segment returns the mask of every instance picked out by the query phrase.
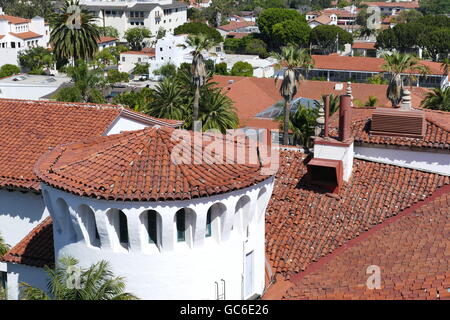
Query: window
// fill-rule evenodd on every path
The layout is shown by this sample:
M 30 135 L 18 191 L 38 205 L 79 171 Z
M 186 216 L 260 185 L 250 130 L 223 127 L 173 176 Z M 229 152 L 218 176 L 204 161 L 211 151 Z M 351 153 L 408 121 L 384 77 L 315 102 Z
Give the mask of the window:
M 179 242 L 183 242 L 186 241 L 186 223 L 185 218 L 186 218 L 184 209 L 181 209 L 181 210 L 177 212 L 176 217 L 177 238 L 178 243 Z
M 128 243 L 128 234 L 127 219 L 124 213 L 120 211 L 119 216 L 119 238 L 121 243 Z
M 211 212 L 212 214 L 211 208 L 209 208 L 207 213 L 206 230 L 205 237 L 210 237 L 212 236 L 212 232 L 211 217 Z

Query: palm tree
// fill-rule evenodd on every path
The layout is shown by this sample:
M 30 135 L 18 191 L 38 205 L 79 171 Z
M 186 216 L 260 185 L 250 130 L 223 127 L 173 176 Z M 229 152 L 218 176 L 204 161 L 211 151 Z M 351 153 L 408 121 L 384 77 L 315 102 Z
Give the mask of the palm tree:
M 180 45 L 181 47 L 186 48 L 193 48 L 192 54 L 193 58 L 191 66 L 192 81 L 195 86 L 195 91 L 193 103 L 192 129 L 194 130 L 194 122 L 198 120 L 199 110 L 200 93 L 200 89 L 205 83 L 207 76 L 207 71 L 202 53 L 204 50 L 208 50 L 212 48 L 216 43 L 214 40 L 202 34 L 198 35 L 189 35 L 187 39 L 185 44 Z
M 152 100 L 145 112 L 150 115 L 158 118 L 162 118 L 178 120 L 184 120 L 186 117 L 186 110 L 188 107 L 185 100 L 186 96 L 184 93 L 182 88 L 177 80 L 170 78 L 164 78 L 163 81 L 158 84 L 153 91 Z
M 304 106 L 299 105 L 295 113 L 290 113 L 289 120 L 289 130 L 293 132 L 293 139 L 298 142 L 306 149 L 310 148 L 311 142 L 311 137 L 314 136 L 315 132 L 314 128 L 318 114 L 318 108 L 308 108 Z M 284 121 L 281 121 L 281 127 L 284 127 Z
M 0 234 L 0 257 L 4 255 L 8 252 L 10 248 L 9 245 L 6 244 L 3 237 Z
M 421 104 L 422 107 L 429 109 L 446 111 L 450 111 L 450 87 L 446 87 L 445 89 L 439 88 L 434 88 L 432 92 L 427 93 L 427 94 Z
M 79 0 L 65 0 L 65 1 L 60 11 L 52 15 L 50 21 L 52 29 L 50 36 L 50 41 L 55 55 L 58 61 L 67 61 L 71 59 L 74 62 L 79 59 L 88 59 L 93 58 L 95 53 L 98 49 L 97 41 L 100 36 L 98 28 L 93 23 L 95 18 L 87 11 L 79 6 Z
M 329 94 L 331 95 L 328 95 L 329 113 L 329 117 L 330 116 L 336 112 L 337 111 L 338 111 L 340 103 L 340 99 L 339 95 Z M 324 96 L 322 96 L 321 101 L 322 102 L 316 101 L 315 102 L 315 106 L 318 110 L 321 104 L 325 105 L 324 104 Z
M 203 130 L 215 129 L 220 131 L 221 133 L 225 134 L 227 129 L 233 129 L 238 128 L 239 120 L 234 108 L 233 103 L 230 98 L 225 95 L 218 89 L 214 89 L 206 92 L 202 97 L 200 107 L 200 114 L 199 118 L 203 126 Z
M 429 68 L 419 63 L 419 61 L 414 56 L 407 54 L 401 54 L 396 52 L 391 55 L 384 54 L 383 58 L 385 61 L 382 67 L 383 70 L 389 73 L 390 77 L 389 83 L 387 89 L 386 96 L 391 102 L 393 107 L 397 107 L 400 103 L 403 91 L 403 80 L 402 75 L 407 74 L 410 84 L 413 79 L 417 77 L 413 74 L 427 75 Z
M 276 70 L 284 69 L 283 74 L 283 79 L 279 90 L 281 95 L 285 99 L 284 114 L 284 122 L 283 129 L 284 135 L 283 140 L 283 144 L 287 145 L 288 141 L 290 105 L 293 98 L 297 92 L 297 87 L 300 83 L 301 78 L 303 77 L 300 67 L 306 72 L 313 66 L 314 62 L 312 58 L 306 49 L 301 49 L 292 45 L 281 48 L 281 53 L 274 53 L 271 55 L 279 61 L 275 66 Z M 275 85 L 277 84 L 278 76 L 275 79 Z
M 93 265 L 87 269 L 79 269 L 77 259 L 70 257 L 62 257 L 54 269 L 44 267 L 49 277 L 48 286 L 48 294 L 42 290 L 31 286 L 25 283 L 21 283 L 21 298 L 24 300 L 136 300 L 137 298 L 132 294 L 124 292 L 125 288 L 124 278 L 120 277 L 115 277 L 106 261 L 101 261 Z M 80 271 L 77 285 L 73 282 L 76 269 Z

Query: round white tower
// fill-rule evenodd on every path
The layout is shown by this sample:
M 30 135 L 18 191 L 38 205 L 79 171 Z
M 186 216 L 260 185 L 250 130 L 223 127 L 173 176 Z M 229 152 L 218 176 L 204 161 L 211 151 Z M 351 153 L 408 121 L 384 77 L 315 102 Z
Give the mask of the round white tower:
M 174 129 L 160 128 L 149 128 L 142 130 L 98 138 L 55 148 L 40 159 L 35 170 L 40 179 L 45 202 L 53 219 L 55 252 L 56 259 L 62 256 L 69 255 L 78 259 L 83 267 L 87 267 L 101 260 L 107 260 L 116 275 L 125 277 L 128 291 L 143 299 L 248 299 L 263 292 L 265 281 L 265 211 L 272 192 L 274 176 L 261 175 L 259 164 L 241 163 L 235 159 L 231 161 L 223 155 L 221 163 L 206 164 L 204 160 L 211 160 L 210 154 L 205 156 L 208 147 L 203 142 L 192 147 L 184 141 L 173 140 Z M 187 151 L 191 150 L 181 163 L 174 161 L 174 153 Z M 198 152 L 203 153 L 203 161 L 192 163 Z M 252 152 L 246 145 L 237 152 Z M 227 147 L 238 145 L 226 142 Z

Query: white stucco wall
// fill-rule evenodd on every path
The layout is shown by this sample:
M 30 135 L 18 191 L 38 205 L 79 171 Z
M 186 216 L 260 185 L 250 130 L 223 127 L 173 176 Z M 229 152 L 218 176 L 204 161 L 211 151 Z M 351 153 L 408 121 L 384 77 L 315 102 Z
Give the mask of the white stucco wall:
M 352 171 L 354 152 L 354 144 L 347 146 L 335 146 L 315 143 L 314 148 L 314 157 L 317 158 L 336 160 L 341 160 L 343 163 L 343 177 L 344 181 L 349 181 Z
M 38 288 L 42 290 L 47 291 L 47 284 L 48 278 L 46 273 L 43 268 L 38 268 L 19 264 L 7 263 L 7 295 L 9 300 L 18 300 L 20 291 L 20 283 L 27 283 L 33 287 Z
M 12 246 L 16 245 L 21 240 L 40 222 L 46 217 L 48 216 L 48 211 L 46 210 L 42 196 L 29 192 L 7 191 L 0 188 L 0 232 L 5 239 L 6 243 Z
M 48 94 L 55 91 L 59 86 L 59 84 L 55 85 L 22 85 L 19 83 L 12 84 L 6 83 L 0 83 L 0 98 L 18 99 L 22 99 L 39 100 L 39 98 Z
M 113 123 L 108 130 L 105 135 L 109 135 L 116 134 L 120 133 L 124 131 L 133 131 L 143 129 L 147 127 L 148 127 L 148 125 L 138 121 L 121 116 L 120 115 Z
M 54 221 L 55 253 L 57 257 L 64 255 L 70 255 L 79 259 L 82 266 L 87 267 L 103 259 L 109 261 L 115 274 L 126 278 L 127 290 L 142 299 L 216 299 L 216 281 L 222 291 L 221 281 L 225 279 L 226 299 L 245 299 L 255 294 L 262 294 L 265 283 L 265 211 L 272 192 L 274 178 L 272 177 L 254 186 L 226 194 L 186 201 L 146 202 L 118 202 L 79 197 L 41 184 Z M 158 246 L 149 243 L 141 218 L 143 212 L 148 209 L 156 210 L 160 218 L 160 240 Z M 175 214 L 181 207 L 195 213 L 195 222 L 191 225 L 187 242 L 177 242 L 176 235 Z M 126 250 L 119 242 L 114 228 L 111 224 L 111 208 L 120 210 L 126 215 L 129 235 L 129 243 Z M 245 255 L 254 251 L 253 285 L 250 296 L 244 296 L 243 292 Z M 222 214 L 219 219 L 213 221 L 213 237 L 205 238 L 207 210 L 214 204 L 223 208 Z M 101 245 L 91 242 L 92 236 L 84 215 L 86 208 L 87 204 L 94 214 Z M 240 204 L 246 201 L 241 199 L 248 199 L 247 204 L 240 209 Z
M 433 152 L 423 152 L 393 149 L 356 146 L 354 149 L 356 158 L 378 162 L 396 165 L 404 167 L 436 173 L 444 175 L 450 175 L 450 154 Z

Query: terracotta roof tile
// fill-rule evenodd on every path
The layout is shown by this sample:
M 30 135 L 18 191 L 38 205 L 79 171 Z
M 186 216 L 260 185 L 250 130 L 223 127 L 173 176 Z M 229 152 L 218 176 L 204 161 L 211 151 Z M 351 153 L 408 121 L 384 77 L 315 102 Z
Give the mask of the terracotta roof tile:
M 353 42 L 352 47 L 354 49 L 365 49 L 376 50 L 374 42 Z
M 242 28 L 256 25 L 256 23 L 255 22 L 247 21 L 232 21 L 227 24 L 218 27 L 216 28 L 225 31 L 233 31 Z
M 90 139 L 83 142 L 57 147 L 42 157 L 37 164 L 35 171 L 39 178 L 50 185 L 81 196 L 128 201 L 182 200 L 215 195 L 247 187 L 270 178 L 260 173 L 261 167 L 256 159 L 253 164 L 245 158 L 244 164 L 236 159 L 225 158 L 226 154 L 218 154 L 214 159 L 205 152 L 209 143 L 197 144 L 192 131 L 182 131 L 190 136 L 190 140 L 177 141 L 173 128 L 154 127 L 110 136 Z M 230 141 L 227 136 L 224 141 L 228 152 L 236 149 L 229 146 L 235 146 L 242 152 L 249 156 L 249 145 Z M 188 157 L 181 163 L 175 163 L 172 157 L 177 147 Z M 203 158 L 200 164 L 196 164 L 194 157 L 202 153 Z M 222 135 L 216 137 L 224 139 Z
M 52 221 L 50 217 L 48 217 L 37 226 L 24 238 L 6 254 L 0 258 L 0 261 L 22 264 L 37 267 L 43 267 L 46 265 L 50 267 L 54 264 L 54 253 L 53 240 Z
M 366 143 L 397 146 L 408 147 L 414 149 L 420 148 L 421 149 L 450 150 L 450 113 L 431 110 L 425 111 L 425 117 L 427 124 L 426 132 L 424 138 L 414 138 L 393 136 L 373 135 L 370 132 L 371 116 L 376 108 L 353 108 L 352 134 L 356 144 Z M 330 119 L 330 135 L 338 136 L 338 115 L 336 112 Z
M 447 296 L 450 288 L 450 191 L 448 186 L 446 192 L 429 202 L 406 214 L 380 226 L 379 229 L 363 238 L 333 257 L 317 269 L 295 280 L 295 285 L 285 293 L 284 297 L 290 299 L 438 299 Z M 380 267 L 381 289 L 368 289 L 366 285 L 367 277 L 366 270 L 369 265 L 376 265 Z
M 36 32 L 29 31 L 28 32 L 16 33 L 10 32 L 10 34 L 21 39 L 25 40 L 35 38 L 42 37 L 43 35 L 35 33 Z
M 0 160 L 0 187 L 23 188 L 38 191 L 40 187 L 37 178 L 33 172 L 33 168 L 39 157 L 50 149 L 61 144 L 77 141 L 95 136 L 100 136 L 105 133 L 114 120 L 124 113 L 129 117 L 138 117 L 150 121 L 154 118 L 114 105 L 100 105 L 43 101 L 0 99 L 0 112 L 2 116 L 0 120 L 0 134 L 2 138 L 0 145 L 0 152 L 2 156 Z M 165 124 L 164 120 L 156 119 L 158 124 Z
M 0 19 L 4 19 L 8 21 L 11 24 L 19 24 L 28 23 L 32 20 L 19 17 L 8 15 L 0 15 Z
M 450 183 L 450 177 L 384 164 L 354 159 L 352 178 L 343 187 L 338 195 L 332 194 L 310 184 L 306 168 L 303 162 L 306 156 L 300 152 L 281 151 L 280 168 L 276 176 L 274 191 L 266 213 L 266 255 L 274 272 L 288 279 L 306 269 L 309 265 L 335 250 L 357 236 L 414 204 L 427 198 L 440 187 Z
M 97 41 L 98 44 L 100 44 L 104 43 L 117 41 L 118 39 L 114 37 L 102 36 L 100 36 L 100 37 Z

